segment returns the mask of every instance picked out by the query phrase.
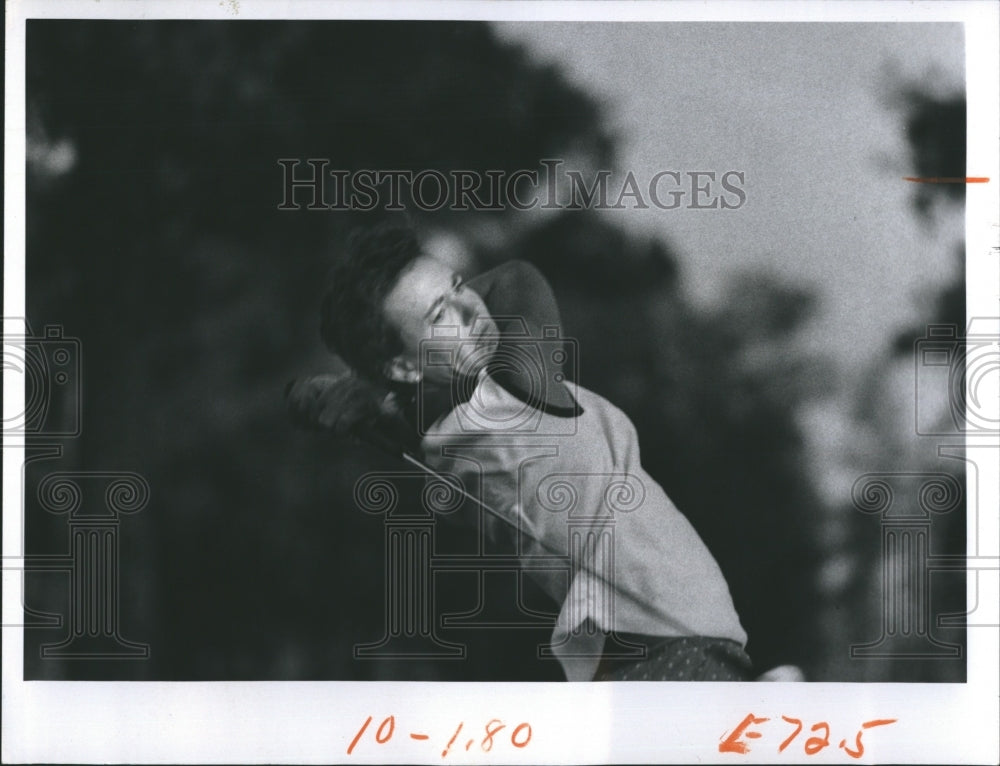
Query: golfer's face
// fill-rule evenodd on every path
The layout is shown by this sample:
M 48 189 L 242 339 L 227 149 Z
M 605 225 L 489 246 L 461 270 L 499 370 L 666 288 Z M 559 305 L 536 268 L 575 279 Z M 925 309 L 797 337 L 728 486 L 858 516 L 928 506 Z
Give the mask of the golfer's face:
M 480 296 L 474 291 L 464 286 L 460 277 L 445 264 L 431 257 L 421 256 L 406 269 L 385 299 L 384 308 L 386 317 L 398 331 L 404 345 L 404 359 L 418 369 L 424 380 L 445 383 L 457 372 L 475 374 L 495 348 L 497 328 Z

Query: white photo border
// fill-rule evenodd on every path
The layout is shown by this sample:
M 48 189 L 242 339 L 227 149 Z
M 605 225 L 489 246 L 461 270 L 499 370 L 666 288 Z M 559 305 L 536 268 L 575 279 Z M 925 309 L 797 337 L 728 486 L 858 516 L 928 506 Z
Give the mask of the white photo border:
M 836 741 L 851 736 L 863 720 L 893 718 L 898 722 L 872 734 L 862 761 L 908 763 L 995 763 L 998 759 L 998 629 L 968 629 L 968 681 L 964 684 L 613 684 L 314 682 L 24 682 L 21 629 L 3 630 L 3 762 L 227 763 L 442 762 L 442 748 L 460 720 L 478 733 L 490 719 L 531 723 L 532 741 L 526 748 L 497 747 L 490 754 L 458 748 L 446 758 L 453 762 L 564 763 L 801 762 L 802 756 L 760 745 L 745 755 L 719 754 L 720 739 L 750 714 L 774 719 L 791 714 L 806 722 L 829 721 Z M 990 183 L 969 185 L 966 197 L 967 315 L 999 316 L 998 186 L 1000 118 L 998 38 L 1000 7 L 996 2 L 671 2 L 308 2 L 80 0 L 76 2 L 10 1 L 6 15 L 4 316 L 25 316 L 25 23 L 27 18 L 405 19 L 654 21 L 806 21 L 961 22 L 965 24 L 968 119 L 968 176 L 990 176 Z M 4 438 L 3 542 L 5 562 L 20 555 L 22 446 Z M 995 458 L 978 470 L 979 527 L 968 534 L 980 541 L 978 555 L 997 556 L 1000 472 Z M 399 736 L 383 747 L 360 744 L 349 757 L 346 748 L 368 715 L 374 727 L 393 714 L 398 730 L 428 732 L 430 743 Z M 3 623 L 18 623 L 21 573 L 5 567 L 3 574 Z M 24 393 L 17 378 L 4 376 L 4 413 L 22 412 Z M 807 761 L 847 763 L 852 761 L 833 745 Z

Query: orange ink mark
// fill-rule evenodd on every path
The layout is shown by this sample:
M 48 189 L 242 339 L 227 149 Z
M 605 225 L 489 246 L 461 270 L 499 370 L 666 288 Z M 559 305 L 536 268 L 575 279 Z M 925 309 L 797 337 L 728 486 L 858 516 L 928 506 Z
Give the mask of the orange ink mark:
M 532 734 L 531 725 L 525 722 L 518 725 L 513 731 L 511 735 L 511 742 L 514 747 L 521 748 L 525 747 L 530 741 Z M 518 733 L 526 730 L 526 735 L 522 741 L 518 741 Z
M 723 735 L 724 739 L 719 746 L 719 752 L 731 752 L 741 754 L 745 754 L 749 752 L 749 747 L 747 743 L 740 740 L 741 735 L 749 739 L 756 739 L 762 736 L 760 732 L 752 731 L 747 731 L 748 727 L 755 724 L 760 724 L 770 720 L 766 717 L 756 718 L 752 713 L 747 715 L 736 729 L 728 735 Z
M 829 724 L 825 722 L 820 722 L 813 725 L 810 730 L 814 732 L 820 729 L 824 730 L 824 737 L 810 737 L 805 744 L 805 750 L 806 754 L 811 755 L 816 754 L 829 745 L 830 729 Z
M 383 744 L 391 738 L 394 730 L 394 716 L 390 715 L 381 723 L 376 733 L 375 737 L 378 744 Z
M 494 736 L 502 729 L 506 726 L 498 719 L 493 719 L 485 726 L 486 735 L 481 743 L 481 748 L 484 752 L 488 752 L 492 749 Z M 494 724 L 499 724 L 495 726 Z
M 372 720 L 372 716 L 368 716 L 368 717 L 351 742 L 346 752 L 350 755 Z
M 902 179 L 910 182 L 921 183 L 989 183 L 989 177 L 905 177 Z
M 463 724 L 460 722 L 455 732 L 449 741 L 446 747 L 442 752 L 442 757 L 446 757 L 451 747 L 454 743 L 458 735 L 461 730 Z
M 846 746 L 846 740 L 841 740 L 839 747 L 845 750 L 846 754 L 851 757 L 857 759 L 861 757 L 864 753 L 864 748 L 861 741 L 862 733 L 860 730 L 856 735 L 855 747 L 858 749 L 852 750 Z
M 409 738 L 416 740 L 425 740 L 429 739 L 429 735 L 423 734 L 411 733 Z
M 845 750 L 846 754 L 851 757 L 857 759 L 861 757 L 864 753 L 864 747 L 862 743 L 862 738 L 863 730 L 879 726 L 895 723 L 897 719 L 877 719 L 862 724 L 862 731 L 858 731 L 856 735 L 855 742 L 856 750 L 851 750 L 846 744 L 845 740 L 841 741 L 839 747 Z
M 865 729 L 872 728 L 878 726 L 888 725 L 897 722 L 898 719 L 878 719 L 869 721 L 862 724 L 862 728 Z
M 778 751 L 781 752 L 796 738 L 803 728 L 803 724 L 801 720 L 784 716 L 783 714 L 780 718 L 789 723 L 795 724 L 796 727 L 792 734 L 779 746 Z

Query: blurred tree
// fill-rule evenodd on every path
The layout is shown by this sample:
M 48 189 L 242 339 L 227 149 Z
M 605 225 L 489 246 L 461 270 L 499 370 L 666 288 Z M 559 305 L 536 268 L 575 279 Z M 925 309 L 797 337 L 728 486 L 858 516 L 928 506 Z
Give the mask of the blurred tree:
M 906 136 L 911 152 L 911 161 L 915 176 L 923 178 L 966 178 L 966 121 L 967 107 L 964 93 L 937 96 L 921 85 L 912 85 L 903 89 L 900 99 L 906 114 Z M 936 200 L 964 204 L 966 186 L 962 183 L 917 184 L 913 198 L 915 208 L 921 216 L 928 217 Z
M 898 101 L 904 111 L 906 136 L 910 152 L 910 163 L 916 177 L 966 178 L 966 153 L 967 105 L 964 93 L 936 95 L 917 85 L 910 85 L 901 89 Z M 927 296 L 927 304 L 933 308 L 927 315 L 927 324 L 950 324 L 961 330 L 966 322 L 965 283 L 965 243 L 960 241 L 955 247 L 955 258 L 959 265 L 954 278 L 932 295 Z M 927 224 L 933 224 L 935 205 L 964 208 L 966 185 L 962 183 L 915 183 L 913 202 L 916 213 Z M 920 326 L 900 332 L 894 344 L 894 353 L 900 355 L 912 353 L 914 340 L 924 336 L 926 327 Z
M 951 325 L 957 336 L 953 358 L 956 380 L 964 385 L 963 356 L 959 347 L 966 328 L 966 283 L 964 242 L 960 240 L 952 246 L 958 265 L 952 279 L 918 297 L 924 321 L 897 332 L 884 356 L 869 369 L 858 387 L 855 417 L 859 434 L 856 462 L 871 470 L 950 474 L 965 487 L 964 463 L 940 456 L 938 446 L 954 440 L 947 437 L 916 433 L 916 407 L 940 413 L 939 430 L 943 435 L 954 429 L 951 408 L 962 406 L 946 387 L 931 388 L 922 382 L 916 344 L 928 335 L 929 325 Z M 937 95 L 923 84 L 901 86 L 896 102 L 903 112 L 911 173 L 917 177 L 966 177 L 966 101 L 964 93 Z M 878 537 L 878 521 L 861 514 L 845 499 L 844 514 L 850 521 L 850 553 L 859 563 L 841 600 L 833 604 L 839 614 L 852 614 L 847 640 L 861 643 L 878 638 L 884 606 L 883 569 L 887 562 Z M 927 662 L 901 656 L 851 662 L 844 675 L 854 680 L 964 682 L 966 678 L 965 652 L 960 658 Z M 929 593 L 933 635 L 939 640 L 965 646 L 966 632 L 962 626 L 948 628 L 937 624 L 936 616 L 966 612 L 965 572 L 934 572 Z M 913 201 L 915 214 L 926 226 L 937 226 L 940 213 L 964 211 L 965 185 L 961 183 L 915 183 Z M 966 500 L 957 509 L 933 518 L 930 554 L 960 556 L 966 552 Z M 893 646 L 890 639 L 884 650 L 890 652 Z M 857 605 L 848 612 L 848 603 Z

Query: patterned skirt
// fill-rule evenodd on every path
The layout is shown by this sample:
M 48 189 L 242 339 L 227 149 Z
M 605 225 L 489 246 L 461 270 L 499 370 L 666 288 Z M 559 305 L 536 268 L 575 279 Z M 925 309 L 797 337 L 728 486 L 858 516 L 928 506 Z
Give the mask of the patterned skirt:
M 621 659 L 603 658 L 598 668 L 594 681 L 752 681 L 754 677 L 751 660 L 739 643 L 732 640 L 697 636 L 671 637 L 658 637 L 618 633 L 618 637 L 630 643 L 646 645 L 647 649 L 647 658 L 637 660 L 633 658 Z

